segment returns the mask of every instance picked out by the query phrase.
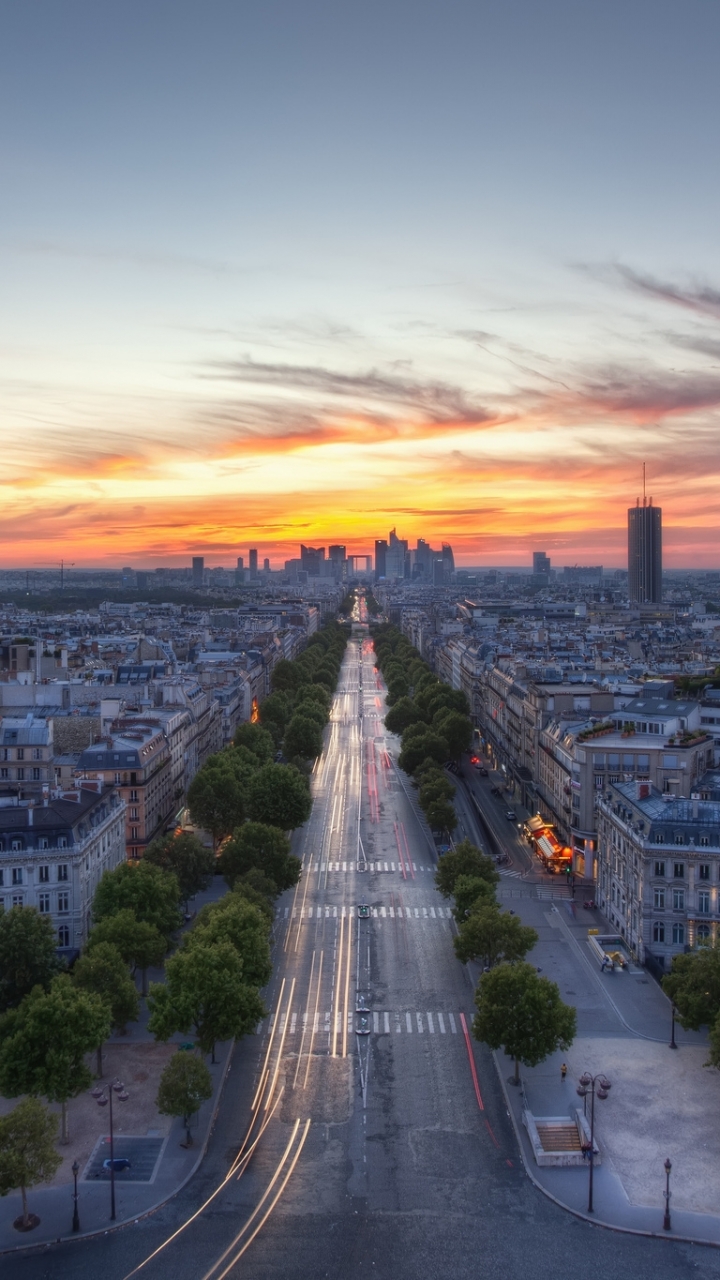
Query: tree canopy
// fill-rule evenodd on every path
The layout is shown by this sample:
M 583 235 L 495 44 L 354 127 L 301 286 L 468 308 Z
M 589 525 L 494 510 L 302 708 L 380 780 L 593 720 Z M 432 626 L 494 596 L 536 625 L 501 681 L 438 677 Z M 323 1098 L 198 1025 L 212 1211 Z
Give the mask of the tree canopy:
M 398 760 L 399 765 L 406 773 L 413 774 L 417 766 L 427 758 L 429 758 L 441 763 L 448 759 L 448 745 L 446 740 L 430 728 L 425 728 L 421 735 L 414 736 L 406 742 L 407 735 L 412 732 L 413 725 L 403 734 L 401 751 Z
M 215 843 L 230 833 L 245 817 L 244 785 L 232 765 L 229 752 L 224 752 L 210 758 L 197 772 L 188 789 L 187 798 L 188 806 L 193 823 L 211 833 Z
M 48 992 L 37 986 L 17 1008 L 9 1011 L 0 1018 L 0 1090 L 7 1098 L 24 1094 L 44 1097 L 49 1101 L 63 1104 L 63 1139 L 67 1138 L 66 1107 L 67 1100 L 89 1087 L 92 1078 L 85 1061 L 86 1055 L 95 1050 L 107 1039 L 111 1024 L 111 1015 L 107 1003 L 97 995 L 74 985 L 69 975 L 61 974 L 53 979 Z
M 98 945 L 108 944 L 117 949 L 125 963 L 134 969 L 145 970 L 150 967 L 160 965 L 167 949 L 167 941 L 164 935 L 153 925 L 138 920 L 132 910 L 125 908 L 113 915 L 105 917 L 93 927 L 88 938 L 87 949 L 88 954 Z
M 184 903 L 206 888 L 211 881 L 215 870 L 215 858 L 212 850 L 207 848 L 196 835 L 186 832 L 158 837 L 149 844 L 144 854 L 144 860 L 174 874 L 178 883 L 180 898 Z
M 41 915 L 32 907 L 16 906 L 0 914 L 0 1012 L 17 1005 L 36 985 L 47 989 L 58 970 L 58 964 L 55 951 L 56 943 L 51 919 Z
M 703 945 L 695 952 L 676 955 L 673 959 L 671 972 L 662 979 L 662 988 L 673 1002 L 681 1025 L 689 1029 L 698 1030 L 704 1025 L 711 1026 L 720 1014 L 720 946 Z
M 23 1099 L 11 1112 L 0 1118 L 0 1196 L 4 1196 L 16 1189 L 21 1190 L 23 1209 L 23 1224 L 26 1229 L 32 1225 L 27 1203 L 27 1190 L 37 1184 L 51 1182 L 63 1160 L 55 1148 L 58 1123 L 57 1116 L 51 1113 L 34 1096 Z
M 236 730 L 233 741 L 235 747 L 243 747 L 250 751 L 256 758 L 259 766 L 273 761 L 275 750 L 273 735 L 259 724 L 246 722 L 239 725 Z
M 321 753 L 323 743 L 321 727 L 314 716 L 296 712 L 287 726 L 284 737 L 283 748 L 285 756 L 289 759 L 300 757 L 304 759 L 314 759 Z
M 166 962 L 166 983 L 151 983 L 148 1002 L 151 1012 L 148 1028 L 159 1040 L 167 1040 L 176 1032 L 188 1033 L 192 1029 L 203 1053 L 213 1053 L 216 1042 L 244 1035 L 251 1031 L 265 1015 L 265 1010 L 256 988 L 245 981 L 242 961 L 237 951 L 228 941 L 207 946 L 199 945 L 181 948 Z
M 475 905 L 487 905 L 495 903 L 494 887 L 488 880 L 472 875 L 460 875 L 455 879 L 452 895 L 456 901 L 452 912 L 459 925 L 464 921 Z
M 494 1050 L 501 1048 L 515 1061 L 515 1081 L 519 1082 L 519 1065 L 536 1066 L 556 1050 L 568 1050 L 576 1034 L 576 1010 L 562 1001 L 557 984 L 538 974 L 532 964 L 522 963 L 502 963 L 482 975 L 475 994 L 476 1013 L 473 1023 L 473 1035 Z
M 99 922 L 126 909 L 131 910 L 137 920 L 154 926 L 168 942 L 182 922 L 178 907 L 180 895 L 177 877 L 171 872 L 143 859 L 138 864 L 122 863 L 111 871 L 105 871 L 98 885 L 93 902 L 93 919 Z
M 415 703 L 413 699 L 407 696 L 401 696 L 391 707 L 385 718 L 385 725 L 388 732 L 402 735 L 409 726 L 421 723 L 426 723 L 425 717 Z
M 178 1051 L 167 1063 L 161 1075 L 156 1102 L 158 1112 L 162 1115 L 182 1118 L 186 1129 L 186 1144 L 190 1146 L 191 1140 L 189 1125 L 190 1119 L 199 1109 L 202 1103 L 212 1097 L 213 1089 L 212 1077 L 206 1064 L 193 1053 Z
M 275 892 L 279 893 L 298 882 L 301 866 L 299 859 L 290 855 L 290 842 L 282 829 L 269 824 L 258 822 L 248 822 L 237 828 L 233 836 L 224 847 L 219 861 L 221 870 L 228 884 L 232 888 L 238 879 L 254 869 L 260 870 L 275 886 Z
M 277 827 L 284 831 L 294 829 L 306 821 L 310 813 L 311 799 L 307 782 L 297 770 L 289 766 L 271 763 L 261 768 L 253 778 L 248 789 L 247 802 L 248 817 L 253 821 L 264 823 Z
M 538 934 L 534 929 L 523 925 L 517 916 L 506 912 L 501 912 L 495 903 L 489 903 L 480 899 L 471 910 L 469 916 L 460 923 L 458 934 L 454 941 L 455 953 L 464 964 L 473 959 L 481 959 L 490 967 L 501 961 L 514 962 L 521 960 L 537 944 Z
M 435 876 L 436 887 L 443 896 L 448 898 L 453 895 L 455 883 L 460 876 L 470 876 L 485 880 L 493 887 L 498 883 L 499 875 L 492 859 L 482 853 L 480 849 L 467 839 L 456 845 L 454 849 L 443 856 L 438 865 Z
M 117 947 L 107 942 L 100 942 L 78 959 L 72 971 L 72 980 L 77 987 L 101 997 L 109 1009 L 113 1027 L 121 1032 L 125 1029 L 127 1022 L 137 1020 L 139 1008 L 139 997 L 134 983 L 128 974 L 127 965 Z
M 211 946 L 221 942 L 229 942 L 242 960 L 243 980 L 260 989 L 269 979 L 272 971 L 269 943 L 269 922 L 262 910 L 239 893 L 231 892 L 223 897 L 219 902 L 206 905 L 199 914 L 194 927 L 184 938 L 183 947 Z

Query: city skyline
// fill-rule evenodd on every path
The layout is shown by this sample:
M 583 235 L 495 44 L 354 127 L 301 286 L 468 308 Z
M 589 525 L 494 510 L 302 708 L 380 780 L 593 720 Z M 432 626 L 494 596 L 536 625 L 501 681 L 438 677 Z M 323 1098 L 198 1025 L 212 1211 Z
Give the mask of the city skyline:
M 715 217 L 720 179 L 710 164 L 719 99 L 713 57 L 720 35 L 720 12 L 693 0 L 681 11 L 667 0 L 635 10 L 526 3 L 414 7 L 399 3 L 337 13 L 331 25 L 320 0 L 298 7 L 276 0 L 249 15 L 220 0 L 207 12 L 181 2 L 169 27 L 162 10 L 130 4 L 115 14 L 80 1 L 63 14 L 45 0 L 7 15 L 0 54 L 5 199 L 0 216 L 0 259 L 5 307 L 0 338 L 0 409 L 4 443 L 0 544 L 3 565 L 39 567 L 60 558 L 97 567 L 179 563 L 195 553 L 217 560 L 251 544 L 265 557 L 284 559 L 295 544 L 340 541 L 369 550 L 378 527 L 403 526 L 403 537 L 451 541 L 458 565 L 525 564 L 535 544 L 559 561 L 624 565 L 627 509 L 648 458 L 648 489 L 663 510 L 666 567 L 719 567 L 720 479 L 717 443 L 720 264 Z

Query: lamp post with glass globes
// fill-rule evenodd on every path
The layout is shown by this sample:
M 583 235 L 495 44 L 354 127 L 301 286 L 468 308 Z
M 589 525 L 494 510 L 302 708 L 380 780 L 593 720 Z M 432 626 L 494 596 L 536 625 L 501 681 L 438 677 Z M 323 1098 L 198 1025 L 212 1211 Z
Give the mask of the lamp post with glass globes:
M 121 1081 L 115 1080 L 107 1087 L 107 1093 L 99 1086 L 91 1091 L 98 1105 L 102 1107 L 109 1105 L 110 1153 L 111 1214 L 110 1216 L 112 1221 L 116 1220 L 115 1192 L 114 1143 L 113 1112 L 113 1093 L 117 1093 L 119 1101 L 124 1102 L 130 1097 Z
M 591 1097 L 591 1108 L 590 1141 L 588 1154 L 589 1162 L 589 1181 L 588 1212 L 593 1213 L 593 1183 L 594 1161 L 594 1109 L 596 1093 L 600 1100 L 606 1099 L 612 1084 L 601 1072 L 594 1076 L 585 1071 L 579 1080 L 577 1093 L 585 1099 L 589 1093 Z

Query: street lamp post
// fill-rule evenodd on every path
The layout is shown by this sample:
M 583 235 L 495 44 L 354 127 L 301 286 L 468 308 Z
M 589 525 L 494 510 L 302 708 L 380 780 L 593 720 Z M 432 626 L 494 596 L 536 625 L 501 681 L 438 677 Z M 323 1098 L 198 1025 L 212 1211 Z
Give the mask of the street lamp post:
M 128 1100 L 129 1096 L 122 1083 L 116 1079 L 108 1086 L 106 1094 L 99 1086 L 91 1092 L 99 1106 L 103 1107 L 109 1104 L 110 1152 L 111 1220 L 115 1222 L 116 1216 L 115 1193 L 114 1144 L 113 1111 L 113 1093 L 117 1093 L 119 1101 L 124 1102 Z
M 74 1184 L 73 1199 L 74 1205 L 72 1225 L 72 1231 L 76 1232 L 80 1231 L 80 1225 L 78 1207 L 78 1193 L 77 1182 L 80 1165 L 76 1159 L 72 1166 L 72 1171 L 74 1179 Z
M 663 1229 L 667 1231 L 671 1231 L 670 1198 L 671 1200 L 670 1183 L 670 1175 L 672 1166 L 669 1157 L 664 1161 L 664 1167 L 666 1174 L 666 1188 L 664 1193 L 665 1207 L 663 1222 Z
M 675 1040 L 675 1017 L 676 1011 L 674 1002 L 671 1002 L 671 1039 L 669 1047 L 672 1049 L 677 1049 L 678 1047 Z
M 589 1093 L 591 1097 L 591 1111 L 589 1157 L 589 1180 L 588 1213 L 593 1213 L 594 1136 L 594 1109 L 596 1093 L 600 1100 L 606 1099 L 612 1084 L 601 1072 L 594 1076 L 585 1071 L 579 1080 L 577 1093 L 585 1099 Z

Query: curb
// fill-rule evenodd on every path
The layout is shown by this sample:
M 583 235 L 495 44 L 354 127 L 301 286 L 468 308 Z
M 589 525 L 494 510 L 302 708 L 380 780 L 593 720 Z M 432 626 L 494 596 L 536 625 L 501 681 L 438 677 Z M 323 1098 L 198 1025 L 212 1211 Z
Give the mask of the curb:
M 653 1231 L 623 1226 L 609 1222 L 573 1208 L 562 1201 L 541 1183 L 531 1168 L 526 1155 L 518 1125 L 507 1091 L 507 1086 L 497 1056 L 497 1051 L 493 1051 L 492 1055 L 508 1113 L 510 1118 L 525 1172 L 535 1188 L 558 1207 L 576 1218 L 594 1226 L 624 1234 L 652 1239 L 658 1239 L 671 1243 L 683 1243 L 720 1249 L 720 1242 L 683 1235 L 673 1232 Z
M 63 1235 L 43 1242 L 20 1244 L 0 1250 L 0 1257 L 8 1256 L 24 1253 L 36 1253 L 50 1248 L 58 1244 L 81 1242 L 111 1234 L 144 1220 L 173 1199 L 192 1179 L 206 1155 L 208 1145 L 213 1132 L 230 1067 L 230 1061 L 236 1042 L 232 1040 L 226 1054 L 215 1104 L 209 1121 L 205 1138 L 196 1160 L 191 1169 L 179 1184 L 162 1199 L 143 1210 L 130 1216 L 123 1220 L 93 1231 Z

